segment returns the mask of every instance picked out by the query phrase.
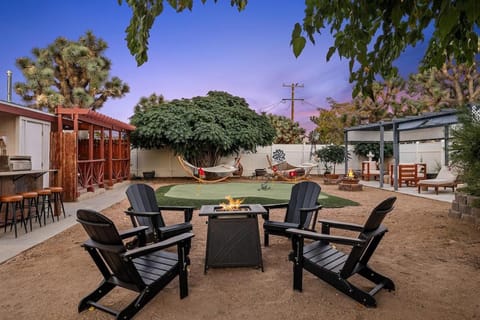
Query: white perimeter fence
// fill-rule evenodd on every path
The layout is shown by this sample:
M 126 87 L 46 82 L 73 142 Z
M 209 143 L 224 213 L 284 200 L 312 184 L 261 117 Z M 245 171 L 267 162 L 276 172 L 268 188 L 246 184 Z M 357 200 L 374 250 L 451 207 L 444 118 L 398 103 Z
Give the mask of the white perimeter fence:
M 272 156 L 273 152 L 278 149 L 282 150 L 286 156 L 286 161 L 294 165 L 309 162 L 314 162 L 311 153 L 324 147 L 324 145 L 295 144 L 291 145 L 276 144 L 271 146 L 258 148 L 256 153 L 247 152 L 241 153 L 241 163 L 243 167 L 243 176 L 252 176 L 256 169 L 268 168 L 266 155 Z M 141 177 L 144 171 L 155 171 L 155 177 L 184 177 L 188 176 L 182 168 L 171 150 L 167 149 L 156 150 L 132 149 L 131 154 L 131 171 L 132 175 Z M 441 165 L 444 165 L 445 156 L 443 146 L 443 140 L 438 142 L 420 143 L 400 144 L 400 163 L 417 163 L 421 162 L 427 164 L 427 173 L 437 173 Z M 348 167 L 354 170 L 361 170 L 361 162 L 368 159 L 356 156 L 353 152 L 353 146 L 349 146 L 351 159 L 349 160 Z M 319 175 L 324 173 L 324 167 L 323 163 L 319 163 L 317 167 L 313 169 L 311 173 Z M 339 174 L 344 174 L 344 163 L 336 165 L 335 172 Z M 221 163 L 233 163 L 235 159 L 231 158 L 222 159 Z M 392 160 L 387 158 L 386 162 Z

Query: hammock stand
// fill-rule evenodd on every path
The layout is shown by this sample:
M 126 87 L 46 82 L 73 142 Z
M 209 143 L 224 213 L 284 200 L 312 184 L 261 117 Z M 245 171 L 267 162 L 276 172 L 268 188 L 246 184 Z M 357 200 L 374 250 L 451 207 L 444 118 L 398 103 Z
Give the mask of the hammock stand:
M 267 160 L 269 167 L 269 169 L 273 172 L 273 176 L 289 182 L 294 182 L 298 180 L 308 180 L 310 173 L 313 168 L 318 165 L 314 163 L 306 163 L 299 165 L 293 165 L 285 161 L 277 163 L 273 163 L 269 155 L 266 155 Z
M 201 167 L 197 167 L 187 161 L 180 156 L 176 156 L 181 166 L 184 170 L 187 173 L 193 178 L 198 181 L 202 183 L 215 183 L 223 181 L 227 179 L 232 176 L 235 171 L 239 170 L 240 157 L 238 158 L 233 166 L 232 165 L 222 164 L 217 166 L 211 167 L 207 167 L 203 168 Z M 212 180 L 207 180 L 205 173 L 222 174 L 220 178 Z

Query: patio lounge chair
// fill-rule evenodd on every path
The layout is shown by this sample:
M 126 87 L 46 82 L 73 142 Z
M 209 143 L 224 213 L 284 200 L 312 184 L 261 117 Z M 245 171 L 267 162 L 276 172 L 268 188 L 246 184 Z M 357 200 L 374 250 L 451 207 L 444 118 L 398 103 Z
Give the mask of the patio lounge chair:
M 322 234 L 299 229 L 288 229 L 287 233 L 292 234 L 292 245 L 293 249 L 289 257 L 294 265 L 294 275 L 293 286 L 295 290 L 302 291 L 303 269 L 307 270 L 345 294 L 368 307 L 376 307 L 376 301 L 373 296 L 383 288 L 390 291 L 396 289 L 392 280 L 376 272 L 368 266 L 368 262 L 382 238 L 387 231 L 386 227 L 381 224 L 386 214 L 393 210 L 393 205 L 397 197 L 390 197 L 383 201 L 373 209 L 364 226 L 348 223 L 325 220 L 319 220 L 322 225 Z M 355 275 L 359 275 L 376 284 L 370 291 L 365 291 L 348 280 Z M 329 234 L 332 228 L 352 231 L 359 235 L 355 238 L 344 236 L 337 236 Z M 345 253 L 337 249 L 333 243 L 352 247 L 350 251 Z M 312 239 L 316 241 L 304 245 L 304 239 Z
M 445 190 L 448 187 L 454 191 L 457 186 L 457 174 L 448 167 L 443 165 L 441 169 L 437 175 L 434 179 L 429 179 L 421 180 L 417 183 L 418 189 L 418 193 L 421 193 L 421 189 L 428 190 L 428 187 L 434 187 L 436 193 L 438 196 L 438 191 L 439 187 L 444 187 Z
M 377 180 L 380 175 L 380 171 L 378 168 L 377 162 L 375 161 L 363 161 L 362 164 L 362 171 L 361 175 L 363 180 L 370 181 L 370 177 L 372 177 Z
M 290 237 L 290 234 L 286 232 L 287 229 L 292 228 L 298 228 L 308 230 L 314 230 L 319 210 L 323 207 L 317 203 L 322 188 L 316 183 L 311 181 L 304 181 L 293 185 L 289 202 L 279 204 L 263 205 L 267 212 L 263 217 L 264 221 L 263 227 L 264 229 L 264 245 L 269 246 L 269 235 L 277 235 L 285 237 Z M 285 217 L 283 222 L 270 220 L 270 209 L 286 208 Z
M 94 210 L 77 210 L 77 220 L 83 227 L 90 238 L 82 246 L 88 251 L 104 278 L 99 287 L 81 300 L 78 307 L 78 313 L 93 307 L 113 315 L 118 319 L 130 319 L 148 303 L 152 298 L 175 278 L 179 275 L 180 289 L 180 299 L 188 296 L 188 281 L 185 246 L 194 235 L 190 233 L 185 233 L 157 243 L 131 250 L 127 250 L 122 239 L 135 235 L 142 237 L 146 227 L 140 227 L 121 233 L 117 229 L 111 220 Z M 138 293 L 134 300 L 119 312 L 97 302 L 116 287 L 124 288 Z M 162 250 L 177 245 L 177 252 Z

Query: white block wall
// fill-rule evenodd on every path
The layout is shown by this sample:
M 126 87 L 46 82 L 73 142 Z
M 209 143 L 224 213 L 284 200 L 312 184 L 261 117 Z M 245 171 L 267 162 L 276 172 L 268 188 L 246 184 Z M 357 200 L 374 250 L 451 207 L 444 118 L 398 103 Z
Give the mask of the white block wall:
M 155 170 L 155 177 L 184 177 L 188 176 L 182 168 L 171 150 L 167 149 L 154 150 L 136 149 L 132 149 L 131 154 L 131 173 L 135 176 L 142 176 L 142 172 Z M 286 153 L 286 161 L 294 165 L 313 161 L 310 157 L 311 151 L 322 149 L 323 145 L 312 146 L 307 144 L 283 145 L 278 144 L 266 147 L 258 147 L 256 153 L 248 152 L 241 153 L 241 163 L 244 169 L 243 176 L 249 176 L 253 175 L 256 169 L 267 168 L 268 164 L 266 159 L 266 155 L 272 156 L 272 154 L 275 150 L 280 149 Z M 436 173 L 444 161 L 443 142 L 433 142 L 431 143 L 422 143 L 400 144 L 400 163 L 423 162 L 427 164 L 427 173 Z M 361 170 L 361 162 L 366 159 L 357 157 L 353 152 L 353 146 L 349 146 L 350 154 L 351 158 L 349 162 L 348 166 L 354 170 Z M 323 174 L 324 167 L 321 162 L 317 167 L 312 170 L 311 174 Z M 344 174 L 344 169 L 345 165 L 343 163 L 336 166 L 335 171 L 339 174 Z M 221 163 L 234 163 L 234 157 L 222 159 Z

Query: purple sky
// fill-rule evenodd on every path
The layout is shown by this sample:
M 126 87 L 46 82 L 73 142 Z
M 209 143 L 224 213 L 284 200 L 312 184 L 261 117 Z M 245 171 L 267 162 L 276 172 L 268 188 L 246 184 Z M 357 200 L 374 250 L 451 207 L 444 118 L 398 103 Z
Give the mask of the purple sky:
M 246 99 L 252 109 L 290 117 L 290 102 L 281 100 L 290 97 L 290 88 L 282 86 L 297 82 L 305 87 L 295 89 L 295 98 L 305 99 L 295 103 L 295 120 L 308 130 L 314 128 L 308 117 L 317 113 L 317 107 L 327 107 L 326 98 L 331 97 L 338 101 L 350 101 L 352 85 L 348 83 L 348 61 L 335 56 L 327 64 L 325 56 L 333 38 L 326 32 L 316 38 L 316 46 L 308 43 L 299 59 L 294 57 L 289 42 L 294 23 L 302 21 L 304 6 L 304 1 L 268 0 L 250 1 L 245 10 L 240 13 L 229 5 L 230 1 L 208 2 L 204 5 L 196 1 L 192 12 L 176 13 L 168 7 L 156 21 L 151 32 L 148 62 L 139 68 L 127 49 L 124 31 L 130 20 L 130 10 L 125 3 L 120 7 L 116 0 L 77 0 L 59 1 L 17 0 L 13 1 L 0 1 L 0 29 L 3 33 L 0 54 L 0 100 L 6 100 L 6 70 L 13 70 L 13 82 L 24 81 L 21 73 L 15 65 L 15 59 L 22 56 L 31 56 L 31 49 L 35 47 L 44 48 L 60 35 L 75 41 L 88 30 L 107 42 L 109 47 L 105 54 L 112 62 L 111 76 L 117 76 L 130 85 L 130 93 L 123 98 L 109 100 L 99 112 L 126 122 L 133 112 L 133 108 L 142 96 L 148 96 L 153 93 L 162 94 L 167 100 L 205 95 L 210 90 L 226 91 Z M 419 54 L 423 54 L 421 46 L 413 50 L 409 50 L 399 63 L 401 74 L 416 72 Z M 12 101 L 23 104 L 21 100 L 14 92 Z

